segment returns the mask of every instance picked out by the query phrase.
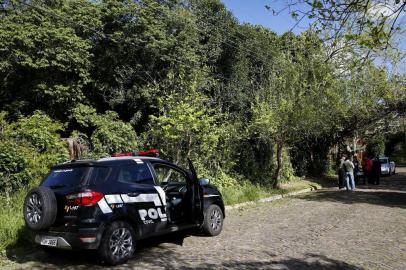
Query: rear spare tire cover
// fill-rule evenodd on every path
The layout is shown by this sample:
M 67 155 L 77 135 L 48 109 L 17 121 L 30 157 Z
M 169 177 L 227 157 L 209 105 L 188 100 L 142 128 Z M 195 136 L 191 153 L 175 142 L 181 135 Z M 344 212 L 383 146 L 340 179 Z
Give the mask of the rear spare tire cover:
M 44 187 L 37 187 L 30 190 L 26 196 L 24 203 L 24 210 L 23 208 L 25 222 L 28 227 L 33 230 L 40 230 L 45 229 L 51 226 L 54 222 L 56 217 L 57 211 L 57 203 L 56 198 L 54 193 L 51 189 Z

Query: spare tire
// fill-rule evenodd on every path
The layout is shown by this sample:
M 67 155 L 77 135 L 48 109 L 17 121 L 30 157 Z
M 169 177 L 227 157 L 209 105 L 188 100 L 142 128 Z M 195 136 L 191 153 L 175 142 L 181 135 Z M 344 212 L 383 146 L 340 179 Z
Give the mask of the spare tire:
M 54 223 L 57 213 L 57 203 L 56 198 L 54 193 L 51 189 L 44 187 L 37 187 L 30 190 L 26 196 L 24 203 L 24 210 L 23 208 L 25 222 L 28 227 L 33 230 L 40 230 L 45 229 L 49 227 Z

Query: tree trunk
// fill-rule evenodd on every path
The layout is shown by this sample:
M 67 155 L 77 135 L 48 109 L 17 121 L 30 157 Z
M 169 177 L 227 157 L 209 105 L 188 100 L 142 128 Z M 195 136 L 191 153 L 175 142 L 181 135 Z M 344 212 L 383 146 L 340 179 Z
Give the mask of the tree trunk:
M 275 171 L 274 178 L 273 188 L 279 189 L 280 187 L 280 182 L 279 184 L 280 178 L 280 173 L 282 166 L 282 158 L 283 142 L 277 142 L 276 152 L 276 156 L 277 164 Z

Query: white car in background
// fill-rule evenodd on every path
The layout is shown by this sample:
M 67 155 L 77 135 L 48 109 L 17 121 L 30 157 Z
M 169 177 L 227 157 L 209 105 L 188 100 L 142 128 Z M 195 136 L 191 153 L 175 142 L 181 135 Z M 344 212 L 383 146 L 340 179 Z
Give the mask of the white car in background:
M 392 161 L 387 157 L 381 157 L 379 158 L 381 165 L 381 174 L 384 175 L 391 175 L 395 174 L 396 170 L 396 165 L 394 161 Z

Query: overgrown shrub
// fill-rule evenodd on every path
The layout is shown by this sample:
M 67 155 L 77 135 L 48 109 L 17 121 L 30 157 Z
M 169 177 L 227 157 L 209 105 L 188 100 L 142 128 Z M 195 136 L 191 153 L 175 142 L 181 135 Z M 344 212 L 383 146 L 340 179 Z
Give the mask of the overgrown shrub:
M 173 95 L 160 99 L 159 105 L 160 113 L 158 116 L 151 116 L 150 130 L 146 134 L 145 141 L 147 145 L 158 148 L 163 150 L 164 154 L 178 164 L 185 164 L 187 157 L 192 158 L 197 165 L 201 164 L 214 169 L 219 140 L 222 131 L 217 122 L 219 118 L 216 114 L 214 110 L 207 107 L 207 98 L 197 92 L 193 92 L 190 96 L 184 97 L 177 95 Z
M 86 130 L 87 136 L 90 140 L 92 154 L 89 155 L 95 157 L 100 157 L 109 155 L 115 152 L 130 152 L 136 150 L 138 146 L 138 140 L 135 132 L 131 124 L 121 121 L 117 113 L 112 111 L 108 111 L 103 114 L 98 114 L 94 108 L 81 104 L 73 110 L 72 118 L 75 119 L 82 129 Z
M 6 192 L 7 195 L 34 180 L 38 181 L 48 171 L 50 166 L 65 160 L 68 158 L 66 148 L 58 133 L 62 128 L 61 124 L 56 122 L 41 112 L 36 112 L 31 116 L 21 118 L 14 122 L 8 123 L 5 119 L 6 114 L 0 114 L 1 131 L 0 140 L 0 192 Z
M 23 146 L 22 146 L 12 141 L 6 141 L 0 140 L 0 192 L 6 192 L 7 196 L 12 191 L 16 190 L 30 181 L 32 177 L 28 169 L 29 163 L 28 161 L 31 155 L 30 152 L 33 150 Z
M 49 152 L 58 153 L 62 152 L 65 147 L 61 141 L 60 135 L 57 133 L 63 130 L 63 125 L 60 123 L 53 120 L 48 116 L 40 111 L 36 111 L 33 115 L 26 117 L 20 118 L 17 122 L 11 123 L 9 128 L 10 130 L 9 135 L 13 140 L 26 142 L 34 148 L 40 153 Z

